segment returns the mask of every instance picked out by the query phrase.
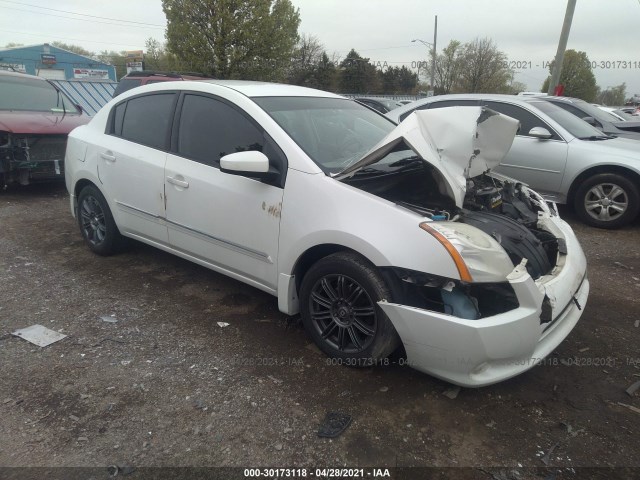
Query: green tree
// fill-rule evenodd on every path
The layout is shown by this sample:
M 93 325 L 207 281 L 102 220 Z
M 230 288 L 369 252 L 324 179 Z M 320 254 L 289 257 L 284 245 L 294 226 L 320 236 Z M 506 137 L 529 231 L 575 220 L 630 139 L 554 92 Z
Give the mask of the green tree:
M 393 66 L 380 73 L 382 81 L 382 92 L 385 94 L 405 94 L 412 93 L 415 91 L 418 81 L 418 75 L 415 73 L 410 71 L 406 66 L 398 67 Z
M 298 37 L 299 11 L 293 7 L 290 0 L 162 0 L 163 9 L 167 18 L 167 46 L 170 52 L 181 58 L 190 69 L 210 74 L 218 78 L 239 78 L 259 80 L 283 80 Z
M 118 52 L 112 51 L 103 50 L 102 52 L 98 53 L 95 57 L 97 60 L 103 63 L 107 63 L 113 65 L 116 69 L 116 78 L 120 79 L 122 77 L 126 75 L 126 64 L 127 60 L 125 51 Z
M 314 87 L 318 84 L 316 77 L 318 67 L 322 59 L 323 54 L 325 54 L 323 46 L 317 38 L 317 37 L 303 34 L 299 38 L 293 53 L 287 78 L 288 83 L 305 86 Z
M 461 73 L 463 66 L 462 56 L 463 50 L 461 42 L 452 39 L 447 46 L 436 57 L 434 81 L 436 94 L 448 94 L 452 92 L 456 86 L 460 84 Z M 429 74 L 432 67 L 429 62 L 427 69 Z
M 513 77 L 513 71 L 508 68 L 506 54 L 499 50 L 493 41 L 488 38 L 481 39 L 477 38 L 473 41 L 465 44 L 460 55 L 460 61 L 462 65 L 460 69 L 458 87 L 460 91 L 467 93 L 509 93 L 509 86 Z
M 145 43 L 144 64 L 145 70 L 167 71 L 182 71 L 187 69 L 185 65 L 183 65 L 180 59 L 166 50 L 166 46 L 153 38 L 149 38 Z
M 340 71 L 339 88 L 342 93 L 350 93 L 365 94 L 378 93 L 380 86 L 380 79 L 376 67 L 370 63 L 369 58 L 362 57 L 352 48 L 340 65 Z
M 326 52 L 323 52 L 322 56 L 317 66 L 315 75 L 317 83 L 316 87 L 320 89 L 333 92 L 337 91 L 338 77 L 338 71 L 335 64 L 328 56 Z
M 598 93 L 596 97 L 596 102 L 603 105 L 620 106 L 624 105 L 626 100 L 626 83 L 623 82 L 622 84 L 614 87 L 609 87 L 603 91 L 598 88 Z
M 565 51 L 562 70 L 559 83 L 564 86 L 564 96 L 580 98 L 588 102 L 594 102 L 598 91 L 595 78 L 591 68 L 591 63 L 588 58 L 586 52 L 576 51 L 571 49 Z M 544 81 L 542 88 L 542 92 L 547 92 L 551 76 Z M 551 74 L 555 65 L 555 60 L 550 62 L 549 69 Z

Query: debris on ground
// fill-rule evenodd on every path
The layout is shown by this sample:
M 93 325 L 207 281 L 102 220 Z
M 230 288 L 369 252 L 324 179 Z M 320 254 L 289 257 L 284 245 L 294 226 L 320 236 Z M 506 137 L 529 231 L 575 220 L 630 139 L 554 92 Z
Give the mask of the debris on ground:
M 621 402 L 617 402 L 617 404 L 626 408 L 636 413 L 640 414 L 640 408 L 630 405 Z
M 443 395 L 451 399 L 456 399 L 461 390 L 461 387 L 457 386 L 444 390 Z
M 627 388 L 626 392 L 629 396 L 633 397 L 635 392 L 639 389 L 640 389 L 640 381 L 638 381 L 636 382 Z
M 379 391 L 382 392 L 386 392 L 390 389 L 388 387 L 384 386 L 380 388 Z
M 541 460 L 544 464 L 548 466 L 550 463 L 551 457 L 554 451 L 559 445 L 557 441 L 549 450 L 541 459 Z
M 621 263 L 621 262 L 616 261 L 615 263 L 614 261 L 614 265 L 619 266 L 617 267 L 623 268 L 629 270 L 633 270 L 633 267 L 631 267 Z
M 14 331 L 12 334 L 38 346 L 45 347 L 66 337 L 66 335 L 62 334 L 38 324 Z
M 352 422 L 352 418 L 351 415 L 339 412 L 327 412 L 323 422 L 317 433 L 318 437 L 335 438 L 342 434 Z
M 117 318 L 113 315 L 104 315 L 106 316 L 101 316 L 100 318 L 103 322 L 110 323 L 116 323 L 118 322 Z
M 217 325 L 222 328 L 229 326 L 230 324 L 226 322 L 217 322 Z

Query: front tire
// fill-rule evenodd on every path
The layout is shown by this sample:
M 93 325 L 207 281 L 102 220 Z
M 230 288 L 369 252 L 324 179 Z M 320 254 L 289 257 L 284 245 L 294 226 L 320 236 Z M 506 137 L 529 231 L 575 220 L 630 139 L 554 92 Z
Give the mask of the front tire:
M 104 256 L 111 255 L 121 250 L 124 244 L 124 238 L 120 233 L 116 225 L 106 200 L 100 191 L 94 186 L 90 185 L 83 188 L 78 197 L 78 204 L 77 219 L 81 233 L 89 249 L 95 253 Z
M 388 357 L 400 344 L 400 340 L 391 322 L 376 302 L 383 300 L 391 300 L 391 292 L 373 265 L 359 255 L 349 252 L 338 252 L 320 260 L 309 269 L 302 282 L 300 293 L 301 314 L 304 327 L 318 347 L 329 357 L 344 360 L 347 365 L 356 366 L 369 366 Z
M 614 229 L 626 225 L 635 219 L 640 208 L 640 196 L 637 186 L 630 180 L 618 174 L 605 174 L 595 175 L 585 180 L 578 189 L 574 201 L 574 205 L 576 212 L 583 222 L 594 227 L 609 229 Z

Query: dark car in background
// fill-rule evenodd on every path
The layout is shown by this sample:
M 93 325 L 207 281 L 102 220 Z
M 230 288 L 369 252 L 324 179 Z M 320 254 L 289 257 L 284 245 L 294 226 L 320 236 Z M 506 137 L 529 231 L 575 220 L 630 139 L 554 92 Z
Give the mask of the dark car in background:
M 585 101 L 580 99 L 569 97 L 545 96 L 541 96 L 540 99 L 551 103 L 565 110 L 582 119 L 606 134 L 621 137 L 640 140 L 640 121 L 617 121 L 612 115 Z
M 372 108 L 383 114 L 384 114 L 396 108 L 403 106 L 403 104 L 398 101 L 390 99 L 384 98 L 362 97 L 357 97 L 353 99 L 359 103 Z
M 44 78 L 14 72 L 0 71 L 0 188 L 4 188 L 7 184 L 15 182 L 25 185 L 37 181 L 64 180 L 64 158 L 68 134 L 76 127 L 85 124 L 89 121 L 89 117 L 62 92 Z
M 113 98 L 133 88 L 144 85 L 167 81 L 199 80 L 211 78 L 203 74 L 191 72 L 184 73 L 174 72 L 168 72 L 150 71 L 135 71 L 131 72 L 121 79 L 113 94 Z

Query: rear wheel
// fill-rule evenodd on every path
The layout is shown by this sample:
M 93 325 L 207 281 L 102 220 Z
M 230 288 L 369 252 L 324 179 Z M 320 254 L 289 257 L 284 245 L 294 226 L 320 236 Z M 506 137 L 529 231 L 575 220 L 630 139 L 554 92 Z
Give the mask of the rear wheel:
M 86 186 L 81 191 L 78 197 L 78 210 L 77 215 L 79 227 L 86 244 L 93 252 L 103 256 L 107 256 L 117 252 L 123 247 L 125 239 L 120 233 L 116 225 L 106 200 L 100 191 L 94 186 Z
M 640 196 L 637 186 L 630 180 L 618 174 L 597 174 L 585 180 L 576 192 L 574 203 L 576 212 L 585 223 L 594 227 L 613 229 L 626 225 L 635 219 L 640 208 Z
M 368 366 L 387 357 L 398 347 L 400 340 L 390 320 L 377 304 L 381 299 L 391 300 L 391 293 L 376 269 L 358 254 L 347 252 L 340 252 L 321 259 L 309 269 L 302 282 L 300 299 L 302 320 L 306 330 L 321 350 L 330 357 L 345 360 L 347 365 L 358 366 Z

